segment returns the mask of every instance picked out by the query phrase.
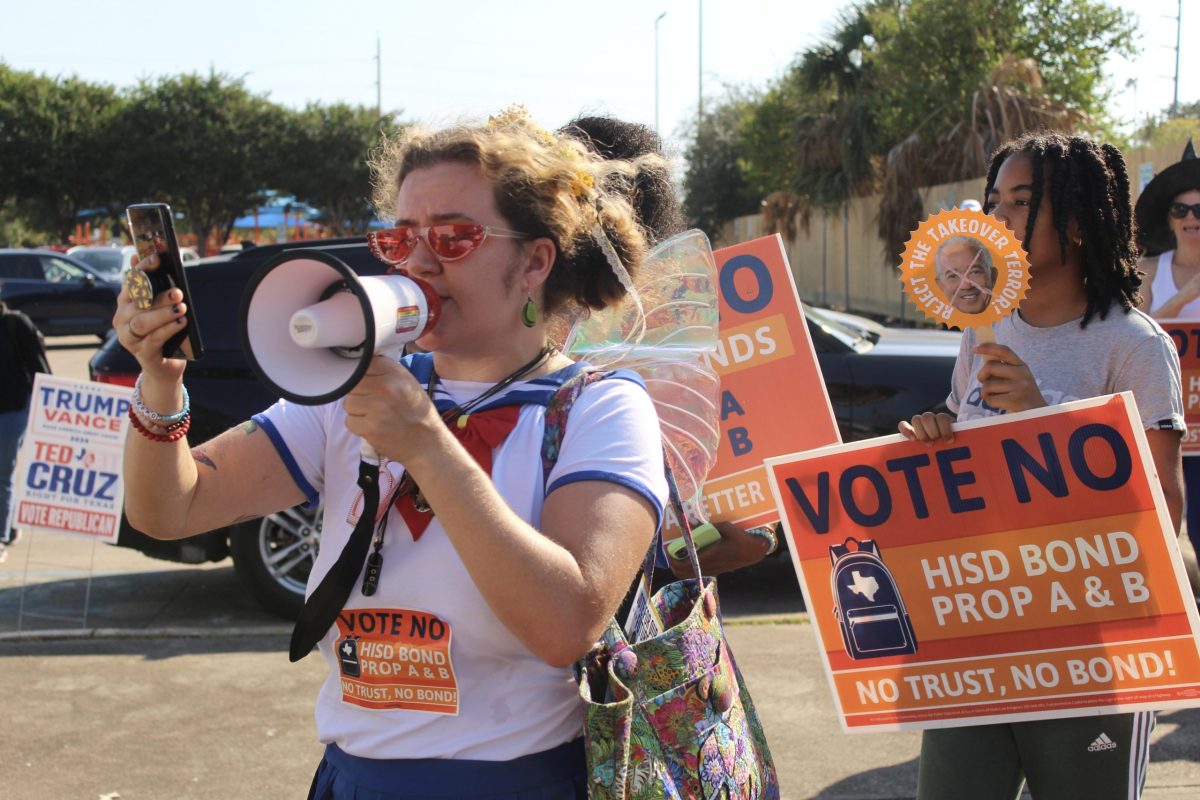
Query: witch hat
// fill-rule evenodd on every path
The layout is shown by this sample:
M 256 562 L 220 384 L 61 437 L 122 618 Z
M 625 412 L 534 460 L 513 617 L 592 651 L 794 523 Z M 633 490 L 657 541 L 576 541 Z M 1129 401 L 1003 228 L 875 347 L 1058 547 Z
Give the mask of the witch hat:
M 1138 230 L 1138 242 L 1145 255 L 1155 255 L 1175 248 L 1175 243 L 1167 222 L 1167 209 L 1174 198 L 1185 191 L 1200 190 L 1200 163 L 1190 136 L 1180 161 L 1167 167 L 1155 176 L 1142 191 L 1135 207 L 1135 214 Z

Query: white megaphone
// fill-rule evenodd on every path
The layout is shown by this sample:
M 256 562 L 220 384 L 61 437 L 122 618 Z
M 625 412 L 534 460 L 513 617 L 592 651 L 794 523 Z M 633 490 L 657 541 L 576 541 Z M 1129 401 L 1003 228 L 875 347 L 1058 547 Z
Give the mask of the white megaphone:
M 339 259 L 317 250 L 294 250 L 270 259 L 251 277 L 242 300 L 240 318 L 243 345 L 250 364 L 260 380 L 281 397 L 300 404 L 317 405 L 340 399 L 360 381 L 375 354 L 399 355 L 404 345 L 419 338 L 434 326 L 440 310 L 440 299 L 427 283 L 400 275 L 361 277 Z

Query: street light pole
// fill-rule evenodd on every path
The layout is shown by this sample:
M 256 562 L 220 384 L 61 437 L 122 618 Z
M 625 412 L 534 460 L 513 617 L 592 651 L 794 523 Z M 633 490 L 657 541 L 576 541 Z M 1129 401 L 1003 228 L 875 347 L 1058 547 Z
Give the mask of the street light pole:
M 654 86 L 655 108 L 655 132 L 661 134 L 659 120 L 659 22 L 665 17 L 667 12 L 664 11 L 657 16 L 654 21 L 655 43 L 655 82 Z
M 377 117 L 382 119 L 382 107 L 381 94 L 382 90 L 381 65 L 381 40 L 379 32 L 377 30 L 377 48 L 375 57 L 377 70 L 376 82 L 377 96 Z
M 703 0 L 698 0 L 699 20 L 699 34 L 698 38 L 699 42 L 698 75 L 698 124 L 703 116 Z

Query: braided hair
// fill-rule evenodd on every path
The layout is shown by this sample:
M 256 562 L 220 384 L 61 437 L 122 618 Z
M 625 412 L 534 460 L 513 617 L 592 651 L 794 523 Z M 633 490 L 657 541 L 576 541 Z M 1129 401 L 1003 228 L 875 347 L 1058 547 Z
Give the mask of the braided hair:
M 1122 153 L 1111 144 L 1100 144 L 1089 138 L 1052 131 L 1027 134 L 1003 145 L 993 155 L 987 177 L 985 196 L 990 197 L 1001 165 L 1012 155 L 1024 152 L 1032 160 L 1033 186 L 1024 241 L 1030 242 L 1045 193 L 1046 177 L 1049 172 L 1053 225 L 1058 233 L 1060 260 L 1066 261 L 1069 222 L 1073 217 L 1082 236 L 1083 275 L 1087 306 L 1080 326 L 1085 328 L 1095 315 L 1104 320 L 1112 305 L 1117 303 L 1126 313 L 1138 304 L 1141 275 L 1137 270 L 1136 230 L 1130 198 L 1128 175 Z

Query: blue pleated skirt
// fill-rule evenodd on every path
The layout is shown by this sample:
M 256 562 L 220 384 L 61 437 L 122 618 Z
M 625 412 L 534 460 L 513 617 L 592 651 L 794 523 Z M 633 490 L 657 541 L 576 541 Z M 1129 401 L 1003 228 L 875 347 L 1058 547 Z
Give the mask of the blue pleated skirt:
M 582 738 L 552 749 L 503 762 L 453 759 L 415 759 L 383 760 L 358 757 L 346 753 L 333 744 L 327 745 L 324 757 L 317 769 L 309 794 L 309 800 L 448 800 L 452 798 L 487 798 L 491 800 L 587 800 L 586 762 Z

